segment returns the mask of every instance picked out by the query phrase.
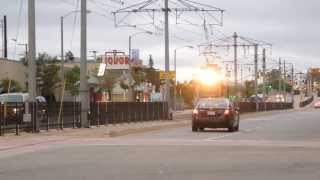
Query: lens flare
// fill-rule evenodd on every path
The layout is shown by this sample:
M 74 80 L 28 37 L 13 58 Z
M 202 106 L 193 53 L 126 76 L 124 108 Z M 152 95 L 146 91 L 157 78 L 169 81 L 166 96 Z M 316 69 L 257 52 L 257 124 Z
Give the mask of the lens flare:
M 208 85 L 214 85 L 222 81 L 223 81 L 224 78 L 222 74 L 217 72 L 213 70 L 207 69 L 201 69 L 198 73 L 198 80 L 200 80 L 203 84 Z

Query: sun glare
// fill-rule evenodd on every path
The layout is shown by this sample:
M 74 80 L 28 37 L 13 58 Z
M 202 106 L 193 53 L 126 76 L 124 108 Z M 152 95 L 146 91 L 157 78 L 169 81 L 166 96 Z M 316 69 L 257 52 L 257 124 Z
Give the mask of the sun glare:
M 219 73 L 215 71 L 208 69 L 200 69 L 198 73 L 198 80 L 200 80 L 203 84 L 208 85 L 214 85 L 220 82 L 224 79 L 222 74 Z

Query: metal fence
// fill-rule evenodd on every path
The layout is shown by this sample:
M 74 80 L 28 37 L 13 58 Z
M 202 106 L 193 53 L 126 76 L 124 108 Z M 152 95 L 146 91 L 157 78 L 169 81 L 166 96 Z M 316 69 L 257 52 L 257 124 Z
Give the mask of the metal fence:
M 90 115 L 89 117 L 91 125 L 110 124 L 127 123 L 132 122 L 143 121 L 147 121 L 160 120 L 169 119 L 168 114 L 167 102 L 106 102 L 98 102 L 96 103 L 92 103 L 90 107 L 91 107 Z
M 239 105 L 240 111 L 241 113 L 254 112 L 268 111 L 277 110 L 293 109 L 293 103 L 281 103 L 263 102 L 256 103 L 254 102 L 239 102 L 238 107 Z
M 11 103 L 6 105 L 0 104 L 0 135 L 7 133 L 16 133 L 18 136 L 20 131 L 35 132 L 37 128 L 36 122 L 40 122 L 38 126 L 41 130 L 71 128 L 76 128 L 81 126 L 81 120 L 80 116 L 81 112 L 81 104 L 78 102 L 57 102 L 55 103 L 44 104 L 32 103 Z M 91 104 L 89 114 L 89 123 L 93 126 L 98 126 L 102 125 L 134 122 L 143 121 L 149 121 L 169 119 L 168 114 L 167 102 L 98 102 Z M 29 121 L 25 121 L 27 118 L 23 116 L 28 110 L 28 108 L 30 113 Z

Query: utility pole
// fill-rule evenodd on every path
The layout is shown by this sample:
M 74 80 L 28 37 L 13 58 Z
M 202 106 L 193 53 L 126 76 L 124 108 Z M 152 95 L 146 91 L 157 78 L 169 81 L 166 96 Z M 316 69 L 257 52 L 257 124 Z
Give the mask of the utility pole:
M 255 44 L 254 47 L 254 70 L 255 76 L 254 74 L 255 78 L 255 94 L 257 97 L 258 91 L 258 44 Z
M 278 84 L 279 82 L 278 87 L 279 92 L 281 92 L 282 88 L 281 85 L 281 81 L 282 77 L 281 79 L 282 75 L 282 67 L 281 58 L 279 58 L 279 77 L 278 80 L 279 80 Z
M 35 62 L 36 58 L 36 43 L 35 24 L 35 0 L 28 0 L 28 49 L 29 47 L 28 56 L 28 83 L 29 101 L 33 104 L 35 103 L 36 93 L 37 95 L 36 88 L 36 66 Z M 38 118 L 34 118 L 36 114 L 34 114 L 32 119 L 36 119 L 35 126 L 35 131 L 39 133 L 39 127 L 40 123 Z
M 266 49 L 263 49 L 263 53 L 262 62 L 263 66 L 262 64 L 263 72 L 263 98 L 266 98 L 267 93 L 266 84 Z
M 294 81 L 294 66 L 292 62 L 291 67 L 291 81 L 292 89 L 293 91 Z
M 3 19 L 0 19 L 0 23 L 1 27 L 0 25 L 1 31 L 1 41 L 2 39 L 1 43 L 2 41 L 1 47 L 2 45 L 2 55 L 4 58 L 4 31 L 3 24 L 4 26 Z
M 170 65 L 169 44 L 169 11 L 168 0 L 164 0 L 164 12 L 165 28 L 164 26 L 165 32 L 165 68 L 165 72 L 168 73 L 169 73 L 170 69 Z M 167 75 L 165 80 L 166 82 L 166 100 L 168 104 L 168 118 L 170 117 L 171 105 L 170 85 L 170 81 L 168 76 Z
M 65 81 L 64 63 L 65 60 L 64 55 L 64 18 L 62 15 L 60 19 L 61 27 L 61 70 L 60 68 L 61 74 L 61 85 L 62 89 L 63 89 Z M 63 99 L 63 94 L 61 94 L 61 102 Z M 64 90 L 60 91 L 63 92 L 63 91 Z
M 234 45 L 233 43 L 234 49 L 234 81 L 235 87 L 237 86 L 238 82 L 238 65 L 237 50 L 238 46 L 237 44 L 237 40 L 238 36 L 236 32 L 235 31 L 233 36 L 234 40 Z
M 286 92 L 287 86 L 287 79 L 286 75 L 287 77 L 286 66 L 286 61 L 284 60 L 283 64 L 283 68 L 284 76 L 283 74 L 284 80 L 283 89 L 285 102 L 287 102 L 287 90 Z
M 89 127 L 88 115 L 89 109 L 89 104 L 88 99 L 89 101 L 88 92 L 87 69 L 87 0 L 81 0 L 81 46 L 80 50 L 81 54 L 80 57 L 81 61 L 80 66 L 80 89 L 81 109 L 81 126 L 84 127 Z
M 3 20 L 3 25 L 4 39 L 4 58 L 7 59 L 8 57 L 8 48 L 7 44 L 8 46 L 7 37 L 7 17 L 5 14 Z

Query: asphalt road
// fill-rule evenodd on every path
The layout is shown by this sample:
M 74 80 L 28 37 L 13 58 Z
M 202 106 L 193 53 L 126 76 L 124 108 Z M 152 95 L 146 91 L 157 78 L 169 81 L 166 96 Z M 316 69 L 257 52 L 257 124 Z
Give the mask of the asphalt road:
M 190 127 L 179 128 L 110 139 L 94 139 L 61 141 L 49 143 L 45 145 L 36 145 L 32 147 L 32 151 L 27 151 L 8 156 L 0 156 L 0 180 L 70 180 L 76 179 L 141 180 L 179 179 L 188 180 L 236 179 L 243 180 L 263 179 L 300 180 L 320 180 L 320 111 L 311 109 L 295 111 L 277 112 L 271 114 L 247 118 L 242 118 L 240 131 L 236 133 L 229 133 L 223 130 L 207 130 L 206 132 L 192 133 Z

